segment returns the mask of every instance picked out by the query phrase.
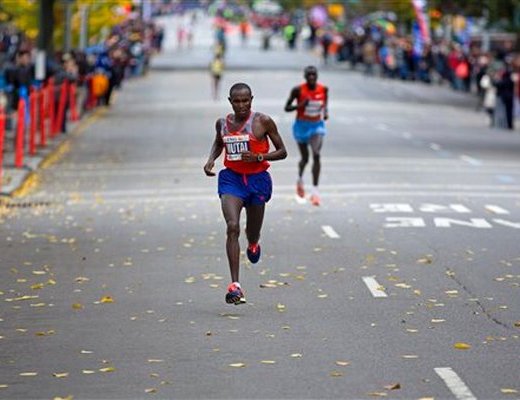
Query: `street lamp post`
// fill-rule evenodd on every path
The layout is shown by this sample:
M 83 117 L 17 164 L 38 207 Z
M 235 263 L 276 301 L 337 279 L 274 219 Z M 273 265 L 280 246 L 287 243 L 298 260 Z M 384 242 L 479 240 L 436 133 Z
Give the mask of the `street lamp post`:
M 65 8 L 64 41 L 64 51 L 69 52 L 72 47 L 72 27 L 71 23 L 72 19 L 72 7 L 74 0 L 64 0 L 65 4 Z
M 54 29 L 54 17 L 53 12 L 54 4 L 54 0 L 40 0 L 39 17 L 39 22 L 38 49 L 35 68 L 35 78 L 40 81 L 45 79 L 46 71 L 46 58 L 47 54 L 52 54 L 53 48 L 52 38 Z

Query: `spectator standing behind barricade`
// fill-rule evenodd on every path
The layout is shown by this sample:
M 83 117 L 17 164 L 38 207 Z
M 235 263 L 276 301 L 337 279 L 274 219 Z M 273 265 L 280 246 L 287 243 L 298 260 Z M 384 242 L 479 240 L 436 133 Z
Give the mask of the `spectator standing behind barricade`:
M 110 103 L 113 86 L 113 62 L 107 49 L 101 52 L 96 60 L 95 68 L 95 72 L 93 76 L 93 91 L 95 96 L 99 98 L 99 103 L 103 105 L 110 106 Z
M 122 83 L 124 79 L 126 67 L 127 67 L 127 58 L 124 51 L 120 48 L 116 48 L 110 52 L 110 56 L 112 60 L 112 69 L 113 73 L 112 80 L 112 85 L 115 90 L 121 88 Z
M 495 83 L 497 90 L 497 99 L 501 104 L 505 111 L 506 125 L 505 127 L 511 130 L 515 129 L 514 128 L 514 120 L 513 109 L 514 103 L 515 81 L 518 79 L 516 75 L 513 75 L 511 67 L 508 63 L 502 73 L 500 73 L 498 78 Z
M 479 81 L 479 87 L 481 91 L 482 95 L 482 106 L 490 117 L 490 127 L 494 126 L 494 118 L 496 103 L 496 88 L 493 81 L 494 70 L 490 67 L 486 69 Z
M 375 43 L 369 39 L 363 44 L 362 48 L 362 52 L 363 62 L 365 67 L 364 71 L 366 75 L 370 75 L 370 76 L 374 74 L 374 65 L 376 61 L 376 52 L 377 52 Z
M 25 97 L 27 103 L 30 85 L 32 84 L 34 77 L 34 66 L 31 61 L 31 56 L 28 50 L 21 50 L 17 52 L 15 64 L 9 67 L 6 71 L 5 75 L 6 81 L 6 85 L 9 89 L 9 105 L 8 109 L 12 112 L 16 112 L 19 100 L 21 95 Z M 12 119 L 13 115 L 10 116 Z

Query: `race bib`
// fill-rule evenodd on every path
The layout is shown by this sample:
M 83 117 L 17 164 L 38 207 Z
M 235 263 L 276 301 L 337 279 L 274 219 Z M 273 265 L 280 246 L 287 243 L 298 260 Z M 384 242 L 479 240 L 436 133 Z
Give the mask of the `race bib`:
M 223 136 L 223 141 L 226 147 L 226 159 L 229 161 L 237 161 L 242 159 L 242 155 L 241 153 L 245 151 L 249 151 L 249 142 L 250 138 L 248 134 L 243 135 L 239 135 Z
M 321 100 L 310 100 L 306 106 L 305 109 L 304 113 L 306 116 L 313 117 L 318 117 L 321 115 L 322 105 L 323 104 Z

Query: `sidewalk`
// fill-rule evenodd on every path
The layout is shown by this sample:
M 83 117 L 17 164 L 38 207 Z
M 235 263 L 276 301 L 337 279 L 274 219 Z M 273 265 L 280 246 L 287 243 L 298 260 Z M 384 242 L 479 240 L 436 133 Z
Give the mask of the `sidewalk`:
M 31 178 L 37 170 L 52 162 L 54 157 L 59 156 L 70 139 L 80 132 L 81 129 L 88 121 L 99 113 L 100 107 L 92 112 L 84 116 L 79 122 L 67 122 L 67 133 L 59 133 L 53 138 L 47 137 L 46 147 L 37 147 L 37 154 L 33 156 L 29 155 L 26 149 L 23 160 L 23 168 L 15 168 L 15 153 L 14 148 L 15 130 L 5 131 L 3 165 L 3 177 L 0 186 L 0 205 L 3 199 L 21 196 L 28 187 L 30 187 L 32 180 Z M 25 147 L 27 150 L 27 142 Z

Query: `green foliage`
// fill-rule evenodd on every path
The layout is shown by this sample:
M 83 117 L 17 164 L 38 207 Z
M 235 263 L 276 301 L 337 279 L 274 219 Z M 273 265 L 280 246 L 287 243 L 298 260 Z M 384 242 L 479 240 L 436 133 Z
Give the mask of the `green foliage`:
M 79 42 L 80 20 L 80 7 L 87 6 L 89 11 L 88 31 L 93 41 L 103 39 L 103 32 L 120 23 L 125 19 L 123 8 L 129 4 L 131 4 L 131 0 L 72 0 L 72 47 L 77 46 Z M 39 0 L 2 0 L 0 13 L 4 13 L 12 17 L 12 21 L 16 27 L 26 34 L 31 39 L 36 39 L 39 32 Z M 53 41 L 56 49 L 62 49 L 64 42 L 65 1 L 61 0 L 55 0 L 54 5 L 54 28 Z

